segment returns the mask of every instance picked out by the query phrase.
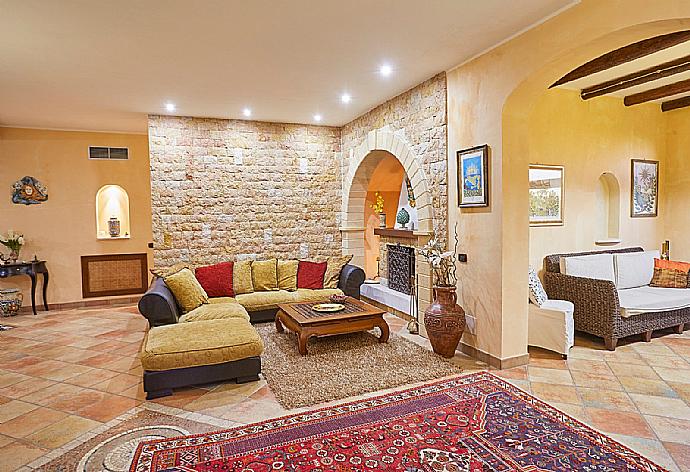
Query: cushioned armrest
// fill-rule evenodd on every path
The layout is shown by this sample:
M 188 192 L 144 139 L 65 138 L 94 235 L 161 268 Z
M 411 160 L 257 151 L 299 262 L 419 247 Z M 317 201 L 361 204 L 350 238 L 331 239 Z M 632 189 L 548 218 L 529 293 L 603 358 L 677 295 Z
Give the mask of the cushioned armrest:
M 360 297 L 360 288 L 365 279 L 365 274 L 363 270 L 356 266 L 348 264 L 349 265 L 344 266 L 340 275 L 338 286 L 344 293 L 346 295 L 359 299 Z
M 616 334 L 621 323 L 619 297 L 615 286 L 612 281 L 571 276 L 547 271 L 544 275 L 545 288 L 550 299 L 569 300 L 575 305 L 575 319 L 576 329 L 602 336 Z
M 165 283 L 162 278 L 155 277 L 147 291 L 138 302 L 138 308 L 141 314 L 147 318 L 151 327 L 177 323 L 179 316 L 179 311 L 174 296 Z

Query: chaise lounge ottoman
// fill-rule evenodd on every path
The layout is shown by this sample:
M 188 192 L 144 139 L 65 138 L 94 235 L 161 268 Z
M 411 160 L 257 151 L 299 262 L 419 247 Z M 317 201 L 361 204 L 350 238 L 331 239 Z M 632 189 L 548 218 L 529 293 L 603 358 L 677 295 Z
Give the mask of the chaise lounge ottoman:
M 245 318 L 227 318 L 174 324 L 150 328 L 142 345 L 141 360 L 144 371 L 144 389 L 147 393 L 147 399 L 152 399 L 172 394 L 173 388 L 235 379 L 236 383 L 242 383 L 259 380 L 261 365 L 260 355 L 263 351 L 263 343 L 257 332 Z

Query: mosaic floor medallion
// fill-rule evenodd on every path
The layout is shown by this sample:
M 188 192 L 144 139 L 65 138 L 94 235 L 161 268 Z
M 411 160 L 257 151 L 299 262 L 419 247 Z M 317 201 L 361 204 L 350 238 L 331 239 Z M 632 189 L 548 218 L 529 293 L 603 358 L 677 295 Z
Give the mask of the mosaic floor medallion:
M 191 420 L 177 416 L 139 408 L 107 424 L 96 434 L 68 444 L 51 457 L 42 459 L 40 463 L 29 464 L 37 470 L 55 472 L 122 472 L 128 470 L 139 443 L 143 441 L 162 440 L 206 432 L 218 429 L 216 425 Z
M 123 472 L 128 470 L 138 444 L 142 441 L 170 438 L 190 434 L 186 429 L 168 425 L 148 426 L 137 428 L 123 432 L 101 442 L 88 452 L 81 460 L 76 468 L 76 472 L 90 472 L 94 471 L 115 472 Z

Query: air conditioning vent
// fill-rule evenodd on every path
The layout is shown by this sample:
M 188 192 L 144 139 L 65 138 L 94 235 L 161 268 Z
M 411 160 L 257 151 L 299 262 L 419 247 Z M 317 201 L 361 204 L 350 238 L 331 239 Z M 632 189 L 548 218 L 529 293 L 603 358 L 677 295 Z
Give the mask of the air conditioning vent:
M 128 148 L 116 147 L 105 147 L 89 146 L 89 159 L 108 160 L 128 160 Z

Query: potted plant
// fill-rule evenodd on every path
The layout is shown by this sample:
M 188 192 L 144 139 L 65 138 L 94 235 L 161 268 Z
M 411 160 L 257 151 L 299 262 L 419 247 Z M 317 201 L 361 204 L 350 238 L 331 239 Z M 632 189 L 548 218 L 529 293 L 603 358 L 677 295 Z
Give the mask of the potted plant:
M 10 249 L 9 257 L 3 256 L 2 260 L 8 263 L 16 263 L 19 258 L 20 251 L 24 243 L 24 238 L 22 234 L 16 233 L 12 230 L 9 230 L 6 236 L 0 235 L 0 242 L 5 246 Z
M 379 228 L 386 228 L 386 215 L 383 211 L 384 207 L 384 200 L 380 193 L 376 191 L 375 195 L 376 201 L 369 206 L 375 211 L 373 212 L 378 213 L 379 217 Z
M 434 237 L 420 250 L 418 250 L 419 254 L 427 260 L 432 269 L 433 299 L 432 304 L 424 311 L 424 324 L 434 352 L 446 358 L 453 357 L 466 326 L 465 314 L 463 309 L 457 303 L 456 285 L 457 281 L 455 263 L 458 240 L 456 227 L 454 251 L 444 251 L 440 242 Z

